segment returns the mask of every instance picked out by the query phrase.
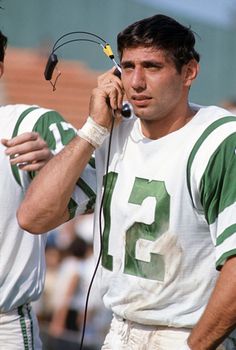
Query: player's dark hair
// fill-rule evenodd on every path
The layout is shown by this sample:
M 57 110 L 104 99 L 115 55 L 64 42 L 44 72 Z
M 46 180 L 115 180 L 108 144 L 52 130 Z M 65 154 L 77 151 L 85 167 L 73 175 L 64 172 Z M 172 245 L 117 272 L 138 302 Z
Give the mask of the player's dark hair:
M 4 60 L 5 52 L 7 45 L 7 38 L 0 30 L 0 61 L 3 62 Z
M 194 49 L 195 41 L 195 37 L 193 32 L 190 28 L 186 27 L 170 17 L 159 14 L 138 21 L 130 25 L 118 34 L 117 39 L 117 46 L 119 55 L 121 60 L 124 49 L 128 48 L 145 47 L 154 47 L 158 49 L 164 50 L 167 55 L 172 59 L 178 72 L 180 72 L 183 65 L 188 63 L 191 59 L 195 59 L 198 63 L 200 60 L 200 54 Z

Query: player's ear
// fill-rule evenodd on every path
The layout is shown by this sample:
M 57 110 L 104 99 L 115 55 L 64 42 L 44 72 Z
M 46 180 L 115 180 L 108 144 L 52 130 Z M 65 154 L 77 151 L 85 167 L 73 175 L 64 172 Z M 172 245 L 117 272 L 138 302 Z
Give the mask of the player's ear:
M 0 62 L 0 79 L 2 77 L 4 70 L 4 66 L 3 62 Z
M 200 66 L 199 68 L 199 64 L 195 59 L 192 59 L 183 67 L 183 71 L 184 85 L 188 87 L 190 87 L 192 83 L 196 78 L 199 72 Z

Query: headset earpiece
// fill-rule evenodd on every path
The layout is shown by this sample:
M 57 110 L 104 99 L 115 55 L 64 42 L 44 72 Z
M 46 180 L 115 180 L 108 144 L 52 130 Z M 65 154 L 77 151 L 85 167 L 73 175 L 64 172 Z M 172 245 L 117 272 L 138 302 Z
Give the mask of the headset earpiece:
M 132 115 L 132 109 L 131 105 L 127 102 L 125 102 L 122 107 L 122 109 L 121 113 L 124 118 L 130 118 Z
M 51 53 L 49 57 L 45 68 L 44 75 L 46 80 L 51 80 L 53 73 L 54 70 L 58 62 L 58 59 L 56 54 L 55 53 Z

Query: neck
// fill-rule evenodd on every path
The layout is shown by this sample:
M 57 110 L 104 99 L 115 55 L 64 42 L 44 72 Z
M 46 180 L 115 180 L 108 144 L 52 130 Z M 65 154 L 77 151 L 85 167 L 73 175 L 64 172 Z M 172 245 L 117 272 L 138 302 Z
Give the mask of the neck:
M 198 111 L 194 109 L 187 105 L 185 109 L 180 112 L 173 115 L 171 114 L 162 118 L 152 120 L 140 119 L 141 123 L 141 129 L 144 136 L 150 139 L 154 140 L 165 136 L 181 128 L 191 120 L 196 113 Z

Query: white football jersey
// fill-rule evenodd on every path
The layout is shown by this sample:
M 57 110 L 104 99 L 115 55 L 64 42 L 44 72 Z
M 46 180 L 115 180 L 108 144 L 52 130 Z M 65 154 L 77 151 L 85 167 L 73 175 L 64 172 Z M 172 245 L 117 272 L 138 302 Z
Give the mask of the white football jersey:
M 213 106 L 200 108 L 191 121 L 180 129 L 156 140 L 150 140 L 143 136 L 140 127 L 140 120 L 136 118 L 126 119 L 113 130 L 108 169 L 106 174 L 106 168 L 109 139 L 95 153 L 95 164 L 92 160 L 82 175 L 74 196 L 78 204 L 78 212 L 91 208 L 96 198 L 95 243 L 95 251 L 98 257 L 101 247 L 100 235 L 102 235 L 102 253 L 98 273 L 101 291 L 105 305 L 122 318 L 149 325 L 162 325 L 178 327 L 193 327 L 203 312 L 213 288 L 220 268 L 228 257 L 236 254 L 236 188 L 235 184 L 236 166 L 236 116 L 231 116 L 226 110 Z M 100 215 L 101 200 L 103 201 L 103 210 Z M 105 186 L 104 196 L 102 200 L 103 186 Z
M 45 270 L 44 251 L 46 239 L 46 235 L 33 235 L 21 229 L 17 223 L 16 214 L 17 209 L 24 195 L 24 193 L 29 183 L 35 174 L 19 170 L 17 166 L 10 166 L 9 157 L 5 155 L 5 148 L 0 142 L 0 253 L 0 312 L 6 312 L 38 298 L 42 291 L 44 280 Z M 74 137 L 76 133 L 72 126 L 64 121 L 60 115 L 54 111 L 35 106 L 19 105 L 10 105 L 0 107 L 0 139 L 4 138 L 9 139 L 24 132 L 31 131 L 37 131 L 47 143 L 52 151 L 57 152 Z

